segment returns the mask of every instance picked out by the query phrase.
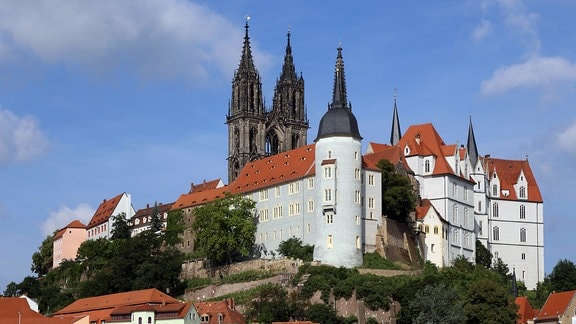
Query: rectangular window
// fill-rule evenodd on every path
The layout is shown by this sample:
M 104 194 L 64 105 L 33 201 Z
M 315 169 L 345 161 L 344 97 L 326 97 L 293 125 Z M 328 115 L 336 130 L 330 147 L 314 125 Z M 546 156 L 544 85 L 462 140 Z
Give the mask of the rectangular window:
M 356 225 L 360 225 L 360 216 L 356 215 L 358 216 L 355 216 Z
M 333 237 L 332 235 L 328 235 L 327 240 L 327 248 L 331 248 L 329 249 L 333 248 Z
M 372 186 L 373 184 L 374 186 L 374 175 L 368 175 L 368 185 Z
M 314 178 L 310 178 L 307 180 L 308 184 L 308 189 L 313 189 L 314 187 Z
M 308 203 L 308 212 L 313 212 L 314 210 L 314 202 L 313 200 L 309 200 Z
M 289 194 L 299 193 L 299 182 L 289 183 Z
M 361 248 L 361 244 L 360 237 L 358 236 L 356 236 L 356 248 L 359 249 Z
M 329 224 L 333 224 L 334 220 L 334 215 L 330 213 L 326 214 L 326 223 Z
M 332 167 L 330 166 L 326 166 L 328 167 L 324 167 L 324 178 L 327 179 L 332 178 Z
M 277 186 L 275 188 L 275 195 L 276 197 L 280 197 L 280 188 L 281 187 Z
M 260 200 L 267 200 L 268 198 L 268 189 L 264 189 L 260 191 Z
M 355 170 L 354 177 L 355 175 L 355 180 L 360 180 L 360 169 L 356 168 Z
M 361 200 L 361 192 L 358 190 L 356 190 L 355 193 L 354 202 L 357 204 L 359 204 Z
M 368 200 L 368 208 L 374 209 L 372 208 L 374 208 L 374 204 L 375 200 L 373 197 L 369 197 Z
M 332 189 L 324 189 L 324 201 L 327 202 L 331 202 L 332 200 Z

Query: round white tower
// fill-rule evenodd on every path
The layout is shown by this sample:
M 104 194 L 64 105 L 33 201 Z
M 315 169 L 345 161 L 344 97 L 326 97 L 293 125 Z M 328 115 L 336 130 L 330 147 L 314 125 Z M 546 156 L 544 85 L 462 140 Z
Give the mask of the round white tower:
M 320 208 L 316 209 L 316 226 L 314 254 L 314 259 L 330 265 L 348 267 L 361 266 L 363 259 L 362 212 L 361 167 L 362 169 L 361 146 L 362 138 L 359 133 L 357 121 L 350 108 L 347 100 L 342 52 L 342 48 L 338 48 L 334 81 L 333 100 L 320 122 L 315 148 L 316 161 L 315 165 L 317 182 L 316 201 L 320 202 Z

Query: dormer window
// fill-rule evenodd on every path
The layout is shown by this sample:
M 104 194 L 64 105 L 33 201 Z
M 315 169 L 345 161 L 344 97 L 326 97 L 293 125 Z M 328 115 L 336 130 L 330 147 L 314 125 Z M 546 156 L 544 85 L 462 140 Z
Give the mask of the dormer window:
M 426 173 L 430 173 L 430 160 L 426 160 L 425 163 L 425 168 L 424 166 L 425 172 Z
M 526 188 L 523 186 L 521 186 L 519 190 L 519 198 L 524 199 L 526 198 Z
M 492 187 L 492 195 L 494 196 L 498 196 L 498 187 L 495 183 Z

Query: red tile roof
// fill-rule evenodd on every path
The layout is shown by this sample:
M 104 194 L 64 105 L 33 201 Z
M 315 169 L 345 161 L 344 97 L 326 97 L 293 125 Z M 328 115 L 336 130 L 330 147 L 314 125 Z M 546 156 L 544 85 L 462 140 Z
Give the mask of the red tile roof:
M 314 175 L 315 173 L 315 144 L 311 144 L 296 149 L 274 155 L 246 164 L 234 182 L 228 186 L 233 194 L 250 192 L 291 181 Z
M 390 161 L 394 165 L 399 164 L 397 163 L 402 162 L 405 167 L 409 169 L 403 155 L 400 146 L 391 146 L 383 144 L 371 143 L 373 147 L 372 152 L 374 153 L 367 154 L 363 156 L 363 164 L 366 169 L 379 170 L 377 166 L 378 162 L 383 159 Z
M 57 231 L 57 232 L 54 237 L 54 239 L 58 239 L 61 238 L 64 233 L 65 233 L 66 229 L 73 228 L 85 229 L 87 227 L 83 223 L 78 220 L 75 220 L 73 221 L 61 229 Z
M 557 292 L 552 292 L 548 297 L 545 303 L 542 308 L 537 315 L 536 320 L 544 320 L 556 318 L 564 313 L 570 302 L 576 293 L 576 289 L 571 291 Z
M 146 216 L 151 215 L 154 210 L 155 206 L 147 206 L 146 208 L 140 209 L 132 216 L 133 219 Z M 156 206 L 158 208 L 158 212 L 162 214 L 163 213 L 168 211 L 171 210 L 173 203 L 170 203 L 164 204 L 161 203 Z
M 36 312 L 30 308 L 30 306 L 25 298 L 11 297 L 0 297 L 0 323 L 12 323 L 10 324 L 19 323 L 19 318 L 22 323 L 27 323 L 33 320 L 44 320 L 47 318 L 41 314 Z
M 172 204 L 172 210 L 179 210 L 183 208 L 193 207 L 205 204 L 216 199 L 225 197 L 226 193 L 230 193 L 229 186 L 226 186 L 214 189 L 210 189 L 198 192 L 183 194 Z
M 486 171 L 491 180 L 495 171 L 499 179 L 501 190 L 508 190 L 510 194 L 505 198 L 502 194 L 500 197 L 506 200 L 518 200 L 514 186 L 517 182 L 520 176 L 520 173 L 523 172 L 527 182 L 527 200 L 535 202 L 543 202 L 543 199 L 536 181 L 530 166 L 528 160 L 508 160 L 486 157 L 484 160 Z
M 222 183 L 221 179 L 216 179 L 214 180 L 208 181 L 204 180 L 204 182 L 200 184 L 195 185 L 193 182 L 191 185 L 191 189 L 189 193 L 193 193 L 207 190 L 211 189 L 215 189 L 221 187 Z
M 146 304 L 147 305 L 124 306 L 120 306 L 115 308 L 110 314 L 111 317 L 115 315 L 127 315 L 133 312 L 138 311 L 153 311 L 157 314 L 156 316 L 164 319 L 175 318 L 183 318 L 187 313 L 190 308 L 194 304 L 190 303 L 171 303 L 169 304 L 152 305 Z M 159 317 L 158 314 L 163 314 Z
M 515 299 L 515 300 L 516 305 L 518 305 L 518 316 L 517 323 L 520 324 L 527 324 L 527 320 L 531 320 L 535 317 L 536 313 L 536 312 L 532 307 L 528 299 L 524 296 L 520 296 Z
M 242 314 L 235 310 L 234 305 L 234 301 L 231 299 L 224 301 L 202 302 L 194 302 L 194 307 L 195 305 L 197 311 L 200 316 L 209 315 L 209 324 L 215 324 L 219 323 L 224 324 L 238 324 L 246 322 Z M 218 322 L 218 314 L 223 314 L 223 320 Z
M 81 315 L 90 315 L 90 321 L 109 321 L 111 312 L 117 307 L 152 304 L 163 305 L 165 304 L 180 303 L 179 301 L 168 295 L 156 289 L 151 289 L 133 291 L 79 299 L 69 305 L 54 313 L 54 316 L 73 317 Z
M 122 193 L 108 200 L 104 199 L 105 200 L 101 203 L 90 221 L 87 226 L 88 229 L 101 224 L 108 221 L 109 218 L 111 217 L 114 210 L 116 208 L 122 197 L 126 193 Z

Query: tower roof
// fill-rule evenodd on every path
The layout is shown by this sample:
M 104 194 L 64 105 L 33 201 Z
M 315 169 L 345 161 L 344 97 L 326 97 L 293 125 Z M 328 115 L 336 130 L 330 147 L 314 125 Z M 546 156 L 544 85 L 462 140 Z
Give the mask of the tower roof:
M 248 32 L 249 28 L 248 19 L 247 17 L 245 25 L 245 33 L 242 54 L 238 69 L 236 74 L 240 73 L 245 72 L 257 73 L 253 60 L 252 52 L 251 51 L 250 40 Z
M 396 99 L 396 93 L 394 93 L 394 103 L 393 118 L 391 131 L 390 144 L 393 145 L 397 145 L 401 137 L 402 137 L 400 125 L 397 108 Z
M 296 80 L 297 78 L 296 74 L 295 67 L 293 60 L 291 45 L 290 40 L 291 35 L 290 31 L 288 31 L 287 36 L 287 43 L 285 53 L 284 61 L 280 78 L 281 82 L 283 80 Z
M 347 99 L 343 58 L 342 55 L 342 48 L 339 47 L 336 61 L 334 81 L 333 96 L 332 102 L 329 106 L 327 111 L 322 118 L 319 125 L 318 135 L 315 141 L 317 141 L 322 138 L 336 136 L 347 136 L 359 139 L 363 139 L 360 135 L 357 121 L 349 106 Z
M 467 145 L 468 154 L 470 157 L 470 161 L 471 159 L 472 166 L 475 166 L 478 159 L 478 152 L 475 139 L 472 123 L 471 117 L 470 116 L 469 128 L 468 132 Z

